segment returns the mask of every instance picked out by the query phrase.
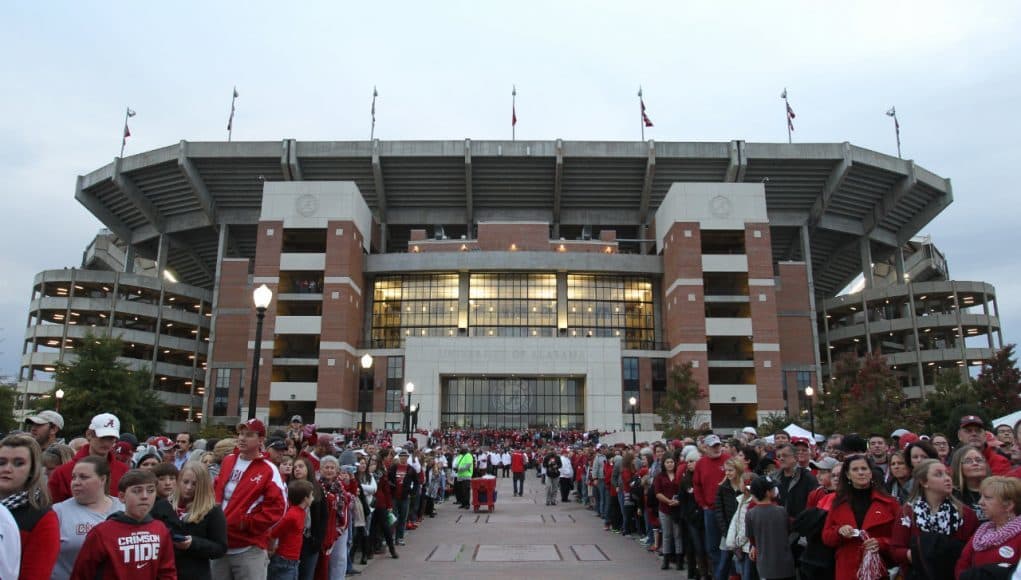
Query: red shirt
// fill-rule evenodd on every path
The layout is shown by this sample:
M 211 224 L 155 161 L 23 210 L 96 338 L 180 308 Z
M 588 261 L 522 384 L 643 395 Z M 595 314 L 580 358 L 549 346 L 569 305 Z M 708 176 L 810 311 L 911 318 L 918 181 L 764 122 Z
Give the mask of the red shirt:
M 1021 534 L 1017 534 L 1002 544 L 994 546 L 982 551 L 976 551 L 973 544 L 974 536 L 966 545 L 959 559 L 955 569 L 955 578 L 959 578 L 966 569 L 992 564 L 1007 563 L 1012 565 L 1018 562 L 1021 555 Z M 992 525 L 987 523 L 982 525 Z
M 55 504 L 68 499 L 72 496 L 70 488 L 71 475 L 74 465 L 81 459 L 91 454 L 90 447 L 87 443 L 78 452 L 71 461 L 56 468 L 51 474 L 47 482 L 52 503 Z M 116 490 L 120 479 L 128 470 L 128 466 L 117 460 L 111 450 L 106 458 L 110 468 L 109 486 L 110 490 Z
M 525 470 L 525 457 L 523 453 L 519 452 L 515 452 L 511 454 L 511 471 L 514 473 L 523 473 Z
M 716 496 L 719 485 L 725 477 L 725 462 L 731 457 L 723 452 L 719 457 L 714 458 L 704 455 L 696 463 L 693 475 L 693 486 L 696 503 L 704 509 L 715 509 Z
M 281 558 L 293 561 L 300 560 L 306 509 L 296 505 L 291 505 L 280 522 L 271 529 L 270 537 L 279 540 L 276 552 Z
M 144 579 L 177 580 L 173 546 L 169 531 L 163 523 L 148 516 L 141 523 L 122 514 L 118 514 L 94 527 L 86 537 L 75 563 L 70 580 L 88 580 L 99 578 L 121 580 L 140 580 Z

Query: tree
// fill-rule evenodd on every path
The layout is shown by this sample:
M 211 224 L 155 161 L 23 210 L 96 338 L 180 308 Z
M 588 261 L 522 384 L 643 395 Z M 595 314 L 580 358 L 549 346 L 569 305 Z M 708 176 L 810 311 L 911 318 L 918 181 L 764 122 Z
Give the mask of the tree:
M 9 385 L 0 385 L 0 433 L 7 433 L 14 429 L 17 425 L 14 419 L 14 408 L 17 395 L 15 388 Z
M 757 431 L 761 437 L 767 437 L 776 433 L 782 430 L 792 423 L 797 424 L 802 427 L 808 429 L 805 425 L 800 425 L 801 422 L 783 412 L 773 412 L 761 418 L 757 427 Z
M 122 353 L 122 343 L 118 338 L 98 337 L 89 334 L 75 350 L 76 358 L 72 363 L 58 363 L 55 373 L 55 387 L 51 396 L 40 400 L 36 410 L 54 409 L 56 389 L 63 389 L 65 394 L 61 404 L 61 414 L 65 420 L 64 434 L 69 438 L 83 434 L 93 416 L 100 413 L 113 413 L 121 422 L 121 431 L 135 433 L 139 438 L 161 432 L 165 406 L 153 389 L 149 388 L 149 374 L 147 370 L 133 371 L 116 359 Z
M 691 361 L 671 368 L 669 383 L 659 406 L 656 411 L 660 416 L 664 425 L 664 437 L 669 439 L 694 434 L 695 430 L 694 420 L 697 409 L 697 403 L 706 397 L 706 391 L 693 377 Z
M 926 396 L 924 405 L 929 415 L 926 425 L 929 433 L 943 432 L 949 424 L 960 419 L 960 415 L 954 416 L 960 406 L 965 405 L 977 405 L 978 397 L 974 382 L 969 379 L 962 379 L 961 373 L 956 369 L 946 369 L 938 374 L 934 391 Z
M 857 360 L 853 354 L 843 357 L 837 361 L 833 380 L 829 389 L 821 398 L 817 418 L 824 432 L 859 433 L 889 433 L 898 428 L 905 428 L 916 432 L 920 431 L 926 414 L 917 401 L 908 401 L 897 378 L 886 362 L 884 357 L 877 353 L 869 353 L 863 359 Z
M 982 369 L 975 383 L 975 390 L 978 404 L 982 407 L 990 418 L 994 419 L 1021 409 L 1021 371 L 1018 370 L 1014 356 L 1015 344 L 1008 344 L 998 351 L 991 360 L 983 364 Z

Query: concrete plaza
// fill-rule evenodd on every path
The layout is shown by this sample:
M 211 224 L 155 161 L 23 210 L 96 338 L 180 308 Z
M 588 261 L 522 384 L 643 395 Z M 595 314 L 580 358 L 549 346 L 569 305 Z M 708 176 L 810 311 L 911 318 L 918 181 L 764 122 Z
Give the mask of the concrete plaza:
M 438 505 L 436 518 L 426 518 L 420 529 L 406 533 L 406 546 L 399 547 L 399 559 L 395 560 L 380 554 L 362 569 L 362 578 L 463 578 L 482 579 L 544 577 L 567 578 L 686 577 L 686 573 L 675 570 L 659 571 L 660 560 L 635 541 L 603 530 L 602 523 L 591 510 L 572 502 L 545 507 L 545 490 L 533 470 L 526 474 L 524 497 L 513 497 L 511 478 L 498 478 L 498 498 L 492 515 L 483 507 L 479 513 L 460 509 L 451 501 Z

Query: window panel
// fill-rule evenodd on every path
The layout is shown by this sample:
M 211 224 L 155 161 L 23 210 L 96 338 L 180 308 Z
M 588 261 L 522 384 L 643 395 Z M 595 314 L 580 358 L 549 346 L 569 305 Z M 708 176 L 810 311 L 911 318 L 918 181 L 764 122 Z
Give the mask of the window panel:
M 653 284 L 651 279 L 645 277 L 569 274 L 567 278 L 568 294 L 568 316 L 569 336 L 580 337 L 618 337 L 624 340 L 624 348 L 649 348 L 655 340 L 653 298 Z

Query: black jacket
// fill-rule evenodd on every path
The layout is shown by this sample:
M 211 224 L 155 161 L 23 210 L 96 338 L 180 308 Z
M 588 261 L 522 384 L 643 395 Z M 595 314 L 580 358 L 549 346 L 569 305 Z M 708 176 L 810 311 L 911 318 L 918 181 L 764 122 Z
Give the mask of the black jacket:
M 397 471 L 398 463 L 394 463 L 390 468 L 388 474 L 388 479 L 391 485 L 393 492 L 393 498 L 395 502 L 399 499 L 410 498 L 413 494 L 419 490 L 419 480 L 417 470 L 409 464 L 407 466 L 407 472 L 402 485 L 400 492 L 398 492 L 397 485 Z
M 734 490 L 730 482 L 725 479 L 718 487 L 715 505 L 715 515 L 720 530 L 725 531 L 729 529 L 730 524 L 737 509 L 737 504 L 738 496 L 741 492 Z
M 191 536 L 192 542 L 187 550 L 174 549 L 178 578 L 188 580 L 211 580 L 210 560 L 222 557 L 227 549 L 227 537 L 225 516 L 219 506 L 214 506 L 200 522 L 191 523 L 178 520 L 181 534 Z
M 781 470 L 774 477 L 779 480 L 779 503 L 784 506 L 790 518 L 795 518 L 805 509 L 809 493 L 820 486 L 817 480 L 807 469 L 796 465 L 794 475 L 789 479 L 785 478 Z
M 301 554 L 303 558 L 314 553 L 319 553 L 322 547 L 328 521 L 328 509 L 327 502 L 323 500 L 324 495 L 321 483 L 313 480 L 312 484 L 318 488 L 314 493 L 314 499 L 309 509 L 309 512 L 311 524 L 307 534 L 303 539 Z

